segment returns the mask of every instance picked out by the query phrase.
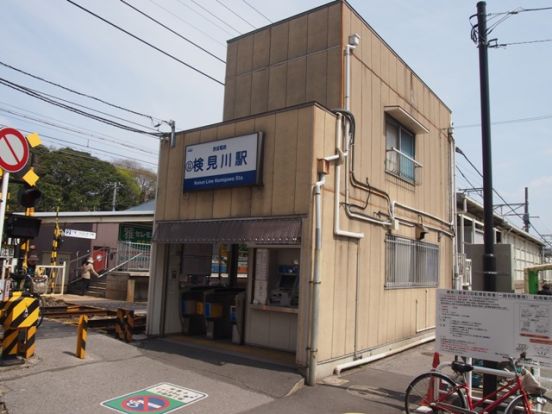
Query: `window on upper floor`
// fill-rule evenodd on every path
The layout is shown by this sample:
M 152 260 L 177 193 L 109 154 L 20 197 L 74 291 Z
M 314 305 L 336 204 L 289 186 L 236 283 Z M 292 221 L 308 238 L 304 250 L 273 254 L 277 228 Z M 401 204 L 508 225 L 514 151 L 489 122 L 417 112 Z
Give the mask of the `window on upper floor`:
M 390 116 L 386 116 L 385 122 L 386 142 L 386 160 L 385 165 L 386 171 L 403 179 L 411 183 L 416 183 L 416 169 L 421 166 L 415 159 L 415 134 L 400 123 Z

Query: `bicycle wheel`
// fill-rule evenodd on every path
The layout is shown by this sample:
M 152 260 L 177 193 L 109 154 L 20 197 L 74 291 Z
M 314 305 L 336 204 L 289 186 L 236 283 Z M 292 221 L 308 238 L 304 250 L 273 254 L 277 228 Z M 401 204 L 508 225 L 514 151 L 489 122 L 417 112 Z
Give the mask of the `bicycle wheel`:
M 467 408 L 465 396 L 457 384 L 450 378 L 442 374 L 435 372 L 427 372 L 417 377 L 411 382 L 406 391 L 405 398 L 405 409 L 407 414 L 422 413 L 457 413 L 456 408 Z
M 526 409 L 522 395 L 519 395 L 512 400 L 507 407 L 504 414 L 514 414 L 531 413 L 546 414 L 552 413 L 552 402 L 549 398 L 541 396 L 533 395 L 529 396 L 530 411 Z

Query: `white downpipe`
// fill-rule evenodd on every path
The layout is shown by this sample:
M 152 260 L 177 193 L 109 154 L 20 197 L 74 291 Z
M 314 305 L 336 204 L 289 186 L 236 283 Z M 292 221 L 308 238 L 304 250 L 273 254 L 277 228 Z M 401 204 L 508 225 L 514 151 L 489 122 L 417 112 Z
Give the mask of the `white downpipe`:
M 423 344 L 434 340 L 436 336 L 432 335 L 431 336 L 425 337 L 416 341 L 395 349 L 367 357 L 352 361 L 337 365 L 334 370 L 334 375 L 339 375 L 344 370 L 352 368 L 372 362 L 386 357 Z
M 364 233 L 358 233 L 342 230 L 340 227 L 340 198 L 341 164 L 347 155 L 348 154 L 342 152 L 341 148 L 342 134 L 342 115 L 337 113 L 336 134 L 336 152 L 339 156 L 339 160 L 336 161 L 335 166 L 335 185 L 334 192 L 335 190 L 334 205 L 334 234 L 340 236 L 358 239 L 364 238 Z
M 311 315 L 309 354 L 309 359 L 307 381 L 307 385 L 316 385 L 316 380 L 317 358 L 318 346 L 319 328 L 318 330 L 319 320 L 320 290 L 320 266 L 322 242 L 321 193 L 321 189 L 325 182 L 325 176 L 321 173 L 318 181 L 316 182 L 314 187 L 315 209 L 315 245 L 313 271 L 312 288 Z
M 461 291 L 463 284 L 463 278 L 460 273 L 458 251 L 458 226 L 456 202 L 456 191 L 455 187 L 456 183 L 455 176 L 455 160 L 456 146 L 452 134 L 449 134 L 450 148 L 450 161 L 451 167 L 450 174 L 451 208 L 451 220 L 453 224 L 453 228 L 454 236 L 452 240 L 453 268 L 453 288 Z

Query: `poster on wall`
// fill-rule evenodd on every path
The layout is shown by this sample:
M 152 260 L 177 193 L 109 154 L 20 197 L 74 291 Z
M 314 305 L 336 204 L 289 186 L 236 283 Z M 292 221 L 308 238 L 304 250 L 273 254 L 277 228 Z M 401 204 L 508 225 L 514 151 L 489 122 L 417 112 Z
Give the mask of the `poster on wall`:
M 235 187 L 257 185 L 262 184 L 262 132 L 220 140 L 186 146 L 184 161 L 184 191 L 191 191 Z
M 499 362 L 508 357 L 518 357 L 524 351 L 529 358 L 539 361 L 544 366 L 552 367 L 552 296 L 543 295 L 438 289 L 437 294 L 436 337 L 436 350 L 456 355 Z

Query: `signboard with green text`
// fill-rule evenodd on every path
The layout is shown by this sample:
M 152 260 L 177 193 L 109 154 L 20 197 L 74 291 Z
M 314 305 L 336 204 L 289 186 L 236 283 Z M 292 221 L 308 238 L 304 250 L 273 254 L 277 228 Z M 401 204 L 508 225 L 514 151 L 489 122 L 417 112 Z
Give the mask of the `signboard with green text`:
M 150 244 L 152 237 L 152 228 L 147 226 L 138 225 L 132 224 L 120 224 L 119 229 L 119 241 Z

